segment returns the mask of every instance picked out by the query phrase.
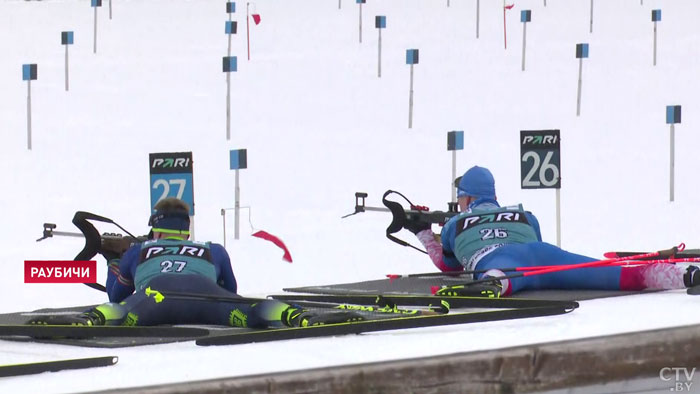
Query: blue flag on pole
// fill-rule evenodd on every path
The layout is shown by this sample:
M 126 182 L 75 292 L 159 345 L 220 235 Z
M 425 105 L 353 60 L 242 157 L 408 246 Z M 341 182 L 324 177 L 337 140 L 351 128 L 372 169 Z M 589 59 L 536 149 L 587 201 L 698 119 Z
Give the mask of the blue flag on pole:
M 30 80 L 36 80 L 37 78 L 37 64 L 25 64 L 22 66 L 22 70 L 23 80 L 29 81 Z
M 410 65 L 419 63 L 419 50 L 417 49 L 408 49 L 406 52 L 406 64 Z
M 586 43 L 576 44 L 576 58 L 588 58 L 589 56 L 589 44 Z
M 228 57 L 223 57 L 223 72 L 236 72 L 237 70 L 237 58 L 238 57 L 234 56 L 229 57 L 227 56 Z
M 531 10 L 522 10 L 521 13 L 521 22 L 525 23 L 526 22 L 531 22 Z
M 247 149 L 241 149 L 237 150 L 230 150 L 230 169 L 233 170 L 243 169 L 247 168 Z
M 448 136 L 447 147 L 448 151 L 460 150 L 464 150 L 464 131 L 449 131 Z
M 669 124 L 680 124 L 681 122 L 681 107 L 680 105 L 676 105 L 674 106 L 667 106 L 666 109 L 666 123 Z

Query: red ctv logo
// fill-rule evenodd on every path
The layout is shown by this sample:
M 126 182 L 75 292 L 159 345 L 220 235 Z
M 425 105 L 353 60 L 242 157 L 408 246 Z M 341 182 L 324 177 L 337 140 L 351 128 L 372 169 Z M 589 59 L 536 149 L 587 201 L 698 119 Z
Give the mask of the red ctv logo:
M 96 283 L 96 261 L 37 261 L 25 260 L 24 273 L 24 283 Z

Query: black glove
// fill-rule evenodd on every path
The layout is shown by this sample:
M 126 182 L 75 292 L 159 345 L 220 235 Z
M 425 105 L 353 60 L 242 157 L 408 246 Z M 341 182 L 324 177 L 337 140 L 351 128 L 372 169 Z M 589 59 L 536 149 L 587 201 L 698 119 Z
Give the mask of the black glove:
M 134 243 L 143 242 L 142 236 L 135 239 L 129 236 L 122 236 L 118 234 L 114 234 L 104 233 L 101 238 L 101 246 L 99 252 L 108 261 L 119 258 Z
M 417 234 L 422 231 L 429 229 L 431 229 L 431 223 L 415 218 L 407 218 L 403 226 L 406 229 L 412 232 L 412 233 Z

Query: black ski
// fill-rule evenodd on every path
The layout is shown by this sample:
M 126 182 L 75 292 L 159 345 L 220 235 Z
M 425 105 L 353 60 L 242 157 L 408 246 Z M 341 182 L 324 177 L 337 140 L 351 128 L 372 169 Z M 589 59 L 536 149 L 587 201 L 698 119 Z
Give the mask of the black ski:
M 209 330 L 201 328 L 189 327 L 155 326 L 83 326 L 39 325 L 0 325 L 0 336 L 22 336 L 38 338 L 73 338 L 77 339 L 101 337 L 166 337 L 170 338 L 201 337 L 209 334 Z
M 331 310 L 346 310 L 375 315 L 409 315 L 414 316 L 431 315 L 449 312 L 449 307 L 444 307 L 438 304 L 429 309 L 408 309 L 398 308 L 398 305 L 388 302 L 379 302 L 374 305 L 359 305 L 355 303 L 342 303 L 302 300 L 297 300 L 289 303 L 294 306 L 307 309 L 312 308 Z
M 372 320 L 294 328 L 260 330 L 201 338 L 197 340 L 196 344 L 201 346 L 242 344 L 283 340 L 334 336 L 402 329 L 439 326 L 514 319 L 564 314 L 573 310 L 560 305 L 546 306 L 496 310 L 487 312 L 472 312 L 452 313 L 444 315 L 405 317 L 377 320 Z
M 82 369 L 115 365 L 118 361 L 118 357 L 114 356 L 106 357 L 84 358 L 76 359 L 72 359 L 44 362 L 27 363 L 8 365 L 0 365 L 0 377 L 5 377 L 26 375 L 35 374 L 46 372 L 53 372 L 71 369 Z
M 692 295 L 700 295 L 700 285 L 696 285 L 698 286 L 691 287 L 687 289 L 687 294 Z
M 297 301 L 305 301 L 341 303 L 364 305 L 374 305 L 378 303 L 378 299 L 400 306 L 439 306 L 444 301 L 448 303 L 450 308 L 518 308 L 541 307 L 558 307 L 568 309 L 576 309 L 579 305 L 576 301 L 569 301 L 543 300 L 514 298 L 490 298 L 457 296 L 453 297 L 420 295 L 397 295 L 391 294 L 383 295 L 361 294 L 331 295 L 272 295 L 271 298 L 289 303 Z

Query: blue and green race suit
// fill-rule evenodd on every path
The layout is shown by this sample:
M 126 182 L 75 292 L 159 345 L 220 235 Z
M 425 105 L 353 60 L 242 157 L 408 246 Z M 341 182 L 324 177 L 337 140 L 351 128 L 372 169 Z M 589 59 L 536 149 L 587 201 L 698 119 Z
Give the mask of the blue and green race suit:
M 139 245 L 135 245 L 126 251 L 116 267 L 116 261 L 110 262 L 107 287 L 110 302 L 96 308 L 105 315 L 108 325 L 206 324 L 225 325 L 241 327 L 281 327 L 281 315 L 288 305 L 275 300 L 262 300 L 252 303 L 243 299 L 236 294 L 237 286 L 228 254 L 220 244 L 188 241 L 173 238 L 147 241 Z
M 153 277 L 159 275 L 178 275 L 193 274 L 203 276 L 218 284 L 225 289 L 235 293 L 237 289 L 237 285 L 226 250 L 220 244 L 188 241 L 177 239 L 163 239 L 159 240 L 150 240 L 134 246 L 127 250 L 122 257 L 117 271 L 110 270 L 107 286 L 110 301 L 118 303 L 138 289 L 144 289 Z
M 538 220 L 531 213 L 523 210 L 522 205 L 501 208 L 495 200 L 481 198 L 472 203 L 467 211 L 453 217 L 444 226 L 441 239 L 445 258 L 445 264 L 451 267 L 457 267 L 461 265 L 468 270 L 473 270 L 480 258 L 497 248 L 507 244 L 518 244 L 541 241 L 541 237 Z
M 495 200 L 483 198 L 471 203 L 467 211 L 450 219 L 443 228 L 442 234 L 443 260 L 446 265 L 455 268 L 462 266 L 468 270 L 484 271 L 494 269 L 500 270 L 523 267 L 576 264 L 598 260 L 591 257 L 568 252 L 548 243 L 542 242 L 539 223 L 533 214 L 523 210 L 521 206 L 506 208 L 501 208 Z M 607 266 L 567 270 L 511 279 L 508 293 L 513 293 L 521 290 L 560 289 L 620 290 L 621 266 Z M 474 274 L 475 278 L 480 278 L 484 274 Z

